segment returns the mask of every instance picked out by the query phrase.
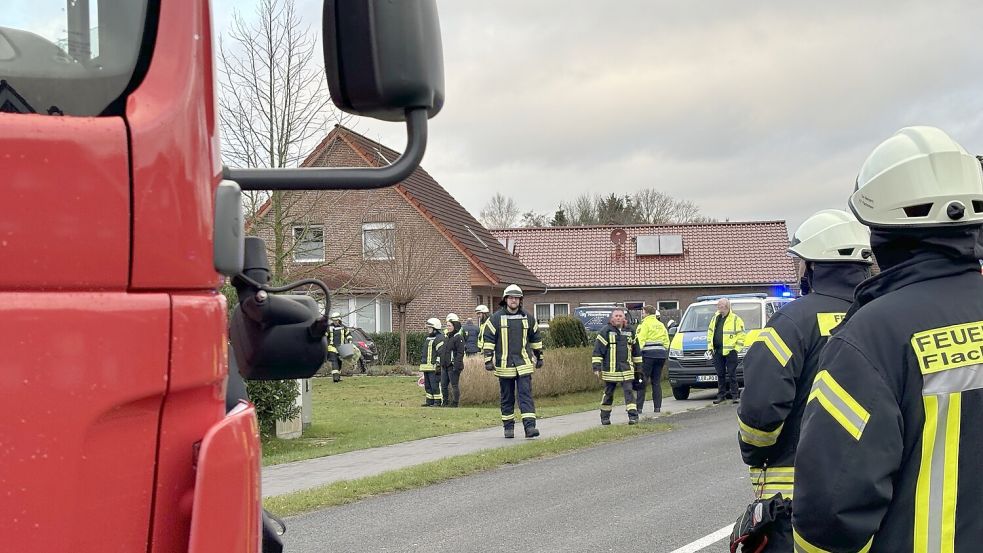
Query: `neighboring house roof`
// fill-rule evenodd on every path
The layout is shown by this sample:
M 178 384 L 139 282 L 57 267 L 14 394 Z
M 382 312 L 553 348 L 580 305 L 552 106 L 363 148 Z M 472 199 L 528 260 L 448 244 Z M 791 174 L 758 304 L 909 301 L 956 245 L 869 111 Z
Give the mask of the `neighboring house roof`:
M 490 232 L 498 238 L 514 241 L 514 250 L 520 260 L 551 288 L 674 287 L 720 285 L 787 284 L 796 282 L 796 273 L 792 259 L 786 252 L 789 242 L 785 221 L 765 221 L 701 224 L 527 228 L 494 229 Z M 636 238 L 641 235 L 682 235 L 683 255 L 636 256 Z M 614 239 L 624 237 L 620 253 Z M 625 234 L 616 233 L 621 228 Z
M 509 254 L 497 239 L 420 166 L 407 179 L 396 185 L 397 191 L 427 219 L 466 257 L 473 266 L 494 284 L 501 285 L 515 284 L 532 289 L 545 289 L 545 285 L 516 257 Z M 306 167 L 325 166 L 329 157 L 346 161 L 352 166 L 368 165 L 378 167 L 388 165 L 397 159 L 401 154 L 341 125 L 337 125 L 301 164 Z M 345 159 L 345 152 L 337 151 L 343 144 L 352 149 L 360 159 Z

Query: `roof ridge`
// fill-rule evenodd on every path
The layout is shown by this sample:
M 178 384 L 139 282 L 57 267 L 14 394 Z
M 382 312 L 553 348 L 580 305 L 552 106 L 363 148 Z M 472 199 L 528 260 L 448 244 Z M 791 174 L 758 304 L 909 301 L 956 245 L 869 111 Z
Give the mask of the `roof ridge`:
M 787 225 L 787 220 L 763 220 L 761 221 L 726 221 L 702 223 L 669 223 L 647 224 L 635 224 L 615 225 L 611 224 L 603 225 L 574 225 L 552 226 L 517 227 L 492 227 L 488 228 L 489 232 L 521 231 L 544 230 L 562 230 L 566 229 L 573 230 L 596 229 L 615 229 L 669 227 L 685 226 L 684 227 L 747 225 L 763 226 L 764 225 Z

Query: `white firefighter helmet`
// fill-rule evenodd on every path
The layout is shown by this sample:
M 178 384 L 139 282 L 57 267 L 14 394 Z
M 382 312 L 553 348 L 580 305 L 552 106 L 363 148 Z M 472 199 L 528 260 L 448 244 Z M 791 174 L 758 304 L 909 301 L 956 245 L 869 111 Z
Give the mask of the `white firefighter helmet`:
M 453 322 L 459 322 L 460 320 L 458 316 L 454 313 L 449 313 L 446 317 L 446 322 L 450 323 Z
M 934 127 L 906 127 L 877 146 L 864 163 L 857 178 L 856 189 L 849 199 L 849 206 L 861 222 L 872 227 L 927 227 L 977 225 L 983 224 L 983 174 L 979 161 L 944 132 Z
M 870 256 L 870 231 L 853 216 L 845 211 L 833 209 L 819 211 L 804 221 L 794 233 L 789 252 L 805 261 L 826 262 L 835 262 L 839 261 L 871 263 Z
M 476 306 L 475 311 L 476 313 L 487 314 L 489 313 L 489 308 L 485 305 L 483 304 Z
M 340 313 L 336 311 L 331 313 L 330 318 L 333 320 L 340 320 L 342 317 Z
M 514 297 L 523 298 L 523 292 L 518 285 L 512 284 L 507 287 L 504 292 L 503 297 Z
M 443 326 L 439 318 L 433 317 L 428 319 L 426 323 L 428 327 L 435 329 L 439 329 Z

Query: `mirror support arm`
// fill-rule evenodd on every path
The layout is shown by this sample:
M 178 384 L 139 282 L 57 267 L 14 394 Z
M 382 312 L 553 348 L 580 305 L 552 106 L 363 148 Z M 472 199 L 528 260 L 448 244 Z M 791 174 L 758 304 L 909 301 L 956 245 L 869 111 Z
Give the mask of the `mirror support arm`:
M 406 120 L 408 139 L 405 151 L 397 160 L 390 165 L 378 168 L 229 168 L 223 167 L 223 178 L 237 182 L 242 190 L 360 190 L 381 188 L 391 186 L 408 178 L 421 162 L 426 148 L 428 112 L 426 108 L 412 108 L 406 110 Z

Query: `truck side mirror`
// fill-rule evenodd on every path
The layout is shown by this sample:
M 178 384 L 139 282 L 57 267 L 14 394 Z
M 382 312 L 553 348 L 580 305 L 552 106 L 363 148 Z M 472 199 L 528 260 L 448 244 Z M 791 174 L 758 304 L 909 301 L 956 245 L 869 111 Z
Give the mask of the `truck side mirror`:
M 326 359 L 327 347 L 326 331 L 328 326 L 327 318 L 319 315 L 318 303 L 310 296 L 275 294 L 307 283 L 321 286 L 327 299 L 329 293 L 322 283 L 310 279 L 278 288 L 269 287 L 269 269 L 264 240 L 256 237 L 246 237 L 243 272 L 231 279 L 240 300 L 231 318 L 229 333 L 236 364 L 242 377 L 247 380 L 274 380 L 308 378 L 314 375 Z
M 426 109 L 428 117 L 432 117 L 440 111 L 444 101 L 444 83 L 442 49 L 436 4 L 436 0 L 325 0 L 323 7 L 323 38 L 325 66 L 331 98 L 338 108 L 349 113 L 390 121 L 405 121 L 407 110 Z
M 408 178 L 421 162 L 426 148 L 428 119 L 439 113 L 444 101 L 444 84 L 442 48 L 435 0 L 325 0 L 323 14 L 323 40 L 326 74 L 332 100 L 342 111 L 388 121 L 404 121 L 407 129 L 407 145 L 402 155 L 388 166 L 368 168 L 223 168 L 223 178 L 237 182 L 242 190 L 364 190 L 391 186 Z

